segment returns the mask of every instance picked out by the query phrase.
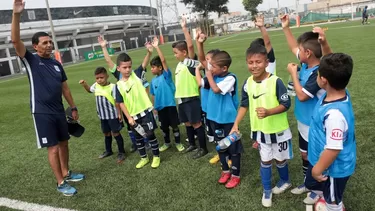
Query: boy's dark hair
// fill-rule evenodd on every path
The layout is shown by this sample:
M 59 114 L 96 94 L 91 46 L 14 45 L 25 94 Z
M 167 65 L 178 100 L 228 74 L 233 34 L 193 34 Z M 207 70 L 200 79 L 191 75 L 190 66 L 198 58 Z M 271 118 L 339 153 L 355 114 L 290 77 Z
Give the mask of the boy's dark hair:
M 155 56 L 150 62 L 150 65 L 153 66 L 162 67 L 162 63 L 160 57 L 159 56 Z
M 205 54 L 210 54 L 215 55 L 213 54 L 217 53 L 221 51 L 218 49 L 213 49 L 209 51 Z
M 178 41 L 172 44 L 172 48 L 175 48 L 179 50 L 179 51 L 183 51 L 184 50 L 188 52 L 188 49 L 186 41 Z
M 103 67 L 97 67 L 95 71 L 95 75 L 102 74 L 107 74 L 107 70 Z
M 32 44 L 34 45 L 38 45 L 39 41 L 39 38 L 42 37 L 49 36 L 49 34 L 45 32 L 39 32 L 35 33 L 32 37 Z
M 326 78 L 328 82 L 331 87 L 337 90 L 341 90 L 345 89 L 348 84 L 352 74 L 353 68 L 353 61 L 351 57 L 349 55 L 341 53 L 334 53 L 325 56 L 321 59 L 319 69 L 318 69 L 320 77 L 322 77 Z
M 225 51 L 219 51 L 215 53 L 214 53 L 212 57 L 212 60 L 215 61 L 216 64 L 220 67 L 222 67 L 227 66 L 228 70 L 232 62 L 232 60 L 229 54 Z
M 251 42 L 250 47 L 252 47 L 254 45 L 258 45 L 265 46 L 264 39 L 262 38 L 257 38 Z
M 127 54 L 126 53 L 122 53 L 118 55 L 117 60 L 117 66 L 119 66 L 121 62 L 127 62 L 132 61 L 131 57 Z
M 267 53 L 268 55 L 266 48 L 263 46 L 258 44 L 254 44 L 252 45 L 247 49 L 246 53 L 246 57 L 251 56 L 256 54 L 260 54 L 266 56 L 267 59 Z
M 306 49 L 310 49 L 315 56 L 318 59 L 322 57 L 322 51 L 321 46 L 318 40 L 319 36 L 319 34 L 318 33 L 310 32 L 306 32 L 299 36 L 297 40 L 298 44 L 300 44 Z

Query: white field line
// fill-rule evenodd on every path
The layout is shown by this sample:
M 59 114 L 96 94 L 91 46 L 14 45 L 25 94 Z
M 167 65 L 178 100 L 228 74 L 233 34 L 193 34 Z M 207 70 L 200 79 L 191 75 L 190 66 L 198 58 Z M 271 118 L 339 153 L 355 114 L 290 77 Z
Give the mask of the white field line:
M 75 210 L 60 208 L 51 207 L 51 206 L 37 204 L 33 203 L 29 203 L 17 200 L 14 200 L 6 198 L 0 197 L 0 206 L 2 206 L 14 209 L 25 211 L 75 211 Z
M 236 37 L 242 34 L 243 33 L 237 33 L 239 34 L 234 34 L 234 35 L 223 38 L 212 42 L 209 43 L 212 44 L 223 41 L 229 39 Z

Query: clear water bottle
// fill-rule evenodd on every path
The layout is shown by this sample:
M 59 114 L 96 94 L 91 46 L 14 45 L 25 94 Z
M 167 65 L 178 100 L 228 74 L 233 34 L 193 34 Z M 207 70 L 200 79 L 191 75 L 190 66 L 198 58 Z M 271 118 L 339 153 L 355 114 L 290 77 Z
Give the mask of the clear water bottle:
M 287 92 L 290 97 L 292 97 L 296 96 L 296 94 L 293 81 L 292 80 L 290 76 L 289 78 L 287 88 Z
M 147 138 L 147 135 L 145 131 L 142 126 L 136 123 L 135 122 L 135 126 L 134 124 L 133 127 L 137 132 L 139 134 L 144 138 Z
M 216 147 L 217 152 L 218 151 L 227 149 L 231 144 L 241 139 L 242 134 L 235 132 L 231 134 L 219 141 Z

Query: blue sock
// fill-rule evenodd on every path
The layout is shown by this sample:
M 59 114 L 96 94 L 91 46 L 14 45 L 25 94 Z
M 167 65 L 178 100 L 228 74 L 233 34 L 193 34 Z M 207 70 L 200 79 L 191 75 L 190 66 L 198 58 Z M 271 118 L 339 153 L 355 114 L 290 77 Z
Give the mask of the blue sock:
M 272 188 L 271 182 L 272 178 L 272 168 L 271 170 L 272 164 L 265 164 L 261 163 L 261 166 L 260 171 L 262 184 L 264 188 L 264 190 L 271 190 Z
M 132 131 L 128 131 L 128 133 L 133 145 L 136 146 L 136 139 L 134 133 Z
M 285 162 L 280 164 L 276 164 L 278 171 L 280 179 L 286 182 L 289 182 L 288 164 L 286 160 Z

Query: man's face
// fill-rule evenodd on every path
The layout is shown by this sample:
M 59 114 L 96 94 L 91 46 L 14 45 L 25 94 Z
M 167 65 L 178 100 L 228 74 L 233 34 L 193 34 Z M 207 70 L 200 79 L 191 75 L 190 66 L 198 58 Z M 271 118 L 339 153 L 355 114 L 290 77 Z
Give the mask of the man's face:
M 34 48 L 39 56 L 46 58 L 50 58 L 52 51 L 53 47 L 53 43 L 51 38 L 48 36 L 41 36 L 43 37 L 39 37 L 39 41 L 37 45 L 33 45 Z

